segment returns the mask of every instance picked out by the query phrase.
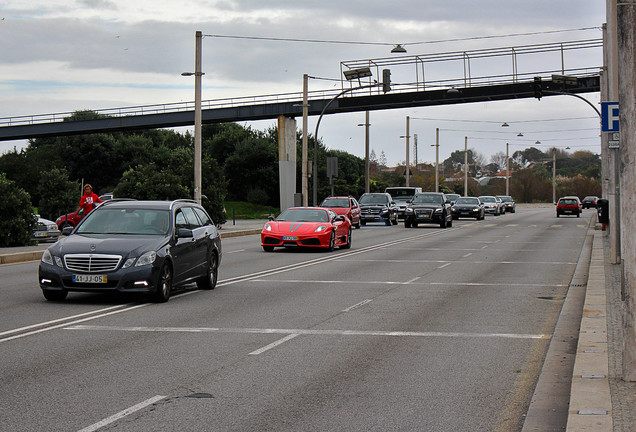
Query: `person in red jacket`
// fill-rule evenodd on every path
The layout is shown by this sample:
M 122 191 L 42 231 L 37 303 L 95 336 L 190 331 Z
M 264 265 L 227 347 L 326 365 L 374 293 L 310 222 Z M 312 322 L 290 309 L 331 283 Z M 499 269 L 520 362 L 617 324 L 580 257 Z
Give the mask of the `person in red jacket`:
M 83 208 L 84 212 L 84 217 L 91 211 L 94 209 L 97 204 L 102 202 L 98 196 L 94 193 L 90 184 L 86 184 L 84 187 L 84 194 L 80 200 L 79 205 L 80 208 Z

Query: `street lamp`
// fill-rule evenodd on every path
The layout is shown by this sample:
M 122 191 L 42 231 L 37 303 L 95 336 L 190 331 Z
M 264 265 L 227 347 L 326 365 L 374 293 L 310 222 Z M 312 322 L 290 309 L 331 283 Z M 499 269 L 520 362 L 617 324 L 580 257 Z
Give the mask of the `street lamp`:
M 439 139 L 439 128 L 436 128 L 436 144 L 430 145 L 436 147 L 436 152 L 435 171 L 435 192 L 439 192 Z
M 201 170 L 201 129 L 202 125 L 201 100 L 201 78 L 204 73 L 201 70 L 202 36 L 202 31 L 195 31 L 195 72 L 183 72 L 181 76 L 195 76 L 195 102 L 194 141 L 194 200 L 201 205 L 201 191 L 202 187 Z

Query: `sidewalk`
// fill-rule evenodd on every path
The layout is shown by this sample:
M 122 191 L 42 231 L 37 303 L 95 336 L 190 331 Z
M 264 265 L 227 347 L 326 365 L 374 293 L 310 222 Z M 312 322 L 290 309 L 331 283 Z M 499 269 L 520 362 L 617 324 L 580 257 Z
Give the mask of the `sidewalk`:
M 0 248 L 0 264 L 12 264 L 21 262 L 34 261 L 40 260 L 44 250 L 48 248 L 53 243 L 41 243 L 31 246 Z M 230 220 L 223 224 L 219 231 L 222 238 L 227 238 L 246 235 L 259 234 L 267 220 L 261 219 L 238 219 L 234 221 Z
M 607 238 L 597 227 L 595 231 L 584 307 L 572 380 L 567 431 L 572 432 L 592 431 L 597 432 L 621 432 L 636 431 L 636 383 L 622 381 L 622 335 L 623 305 L 621 299 L 621 266 L 610 264 L 606 253 L 609 247 Z

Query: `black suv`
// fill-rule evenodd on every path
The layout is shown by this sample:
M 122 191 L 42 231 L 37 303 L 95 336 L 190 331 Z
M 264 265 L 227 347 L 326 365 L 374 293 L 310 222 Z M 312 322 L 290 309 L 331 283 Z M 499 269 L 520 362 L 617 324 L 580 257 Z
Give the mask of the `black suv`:
M 367 222 L 384 221 L 387 226 L 398 224 L 398 207 L 389 193 L 364 193 L 358 201 L 360 206 L 361 214 L 360 219 L 361 225 L 365 225 Z
M 213 222 L 202 206 L 191 200 L 157 201 L 114 200 L 105 203 L 94 210 L 75 228 L 64 228 L 63 233 L 68 235 L 44 251 L 39 267 L 39 283 L 46 300 L 60 301 L 65 299 L 69 291 L 94 292 L 144 293 L 150 295 L 155 302 L 166 302 L 169 298 L 173 287 L 195 282 L 200 289 L 212 289 L 216 286 L 222 253 L 220 236 Z
M 417 227 L 419 223 L 438 223 L 441 228 L 452 227 L 452 220 L 451 203 L 446 198 L 445 194 L 433 192 L 417 193 L 407 207 L 406 211 L 404 224 L 406 228 L 413 227 Z

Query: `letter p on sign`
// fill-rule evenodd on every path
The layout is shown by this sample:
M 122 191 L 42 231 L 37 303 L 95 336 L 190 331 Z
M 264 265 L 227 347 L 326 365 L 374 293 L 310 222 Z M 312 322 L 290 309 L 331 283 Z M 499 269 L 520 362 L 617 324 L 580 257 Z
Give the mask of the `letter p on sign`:
M 619 132 L 619 102 L 601 102 L 601 114 L 602 132 Z

